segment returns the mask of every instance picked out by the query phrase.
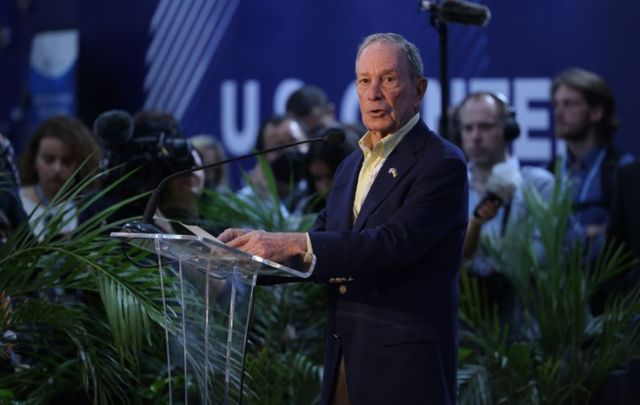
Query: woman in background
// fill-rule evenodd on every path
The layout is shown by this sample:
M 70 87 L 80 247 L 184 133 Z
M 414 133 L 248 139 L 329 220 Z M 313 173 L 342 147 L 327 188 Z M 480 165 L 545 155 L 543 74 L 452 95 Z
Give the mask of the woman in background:
M 42 240 L 46 237 L 47 225 L 53 224 L 61 235 L 74 231 L 78 224 L 78 215 L 75 203 L 64 196 L 57 196 L 62 187 L 72 176 L 77 171 L 74 181 L 78 182 L 97 173 L 101 156 L 100 147 L 87 127 L 79 119 L 63 116 L 55 116 L 46 120 L 35 130 L 21 156 L 20 163 L 20 173 L 22 185 L 19 192 L 24 210 L 29 216 L 29 222 L 37 239 Z M 90 189 L 98 185 L 91 184 Z

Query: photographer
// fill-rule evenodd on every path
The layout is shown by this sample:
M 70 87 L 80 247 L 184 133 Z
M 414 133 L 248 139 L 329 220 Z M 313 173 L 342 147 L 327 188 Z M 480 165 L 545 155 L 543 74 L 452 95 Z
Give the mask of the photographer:
M 140 111 L 132 119 L 126 112 L 117 110 L 104 113 L 96 120 L 94 131 L 106 150 L 105 168 L 110 169 L 105 183 L 110 184 L 135 171 L 107 194 L 110 203 L 119 202 L 153 190 L 166 177 L 175 172 L 196 166 L 201 160 L 190 144 L 181 133 L 177 120 L 171 114 L 149 110 Z M 168 219 L 193 222 L 199 217 L 196 201 L 202 191 L 204 183 L 204 174 L 200 171 L 174 178 L 170 181 L 161 196 L 160 206 L 155 215 L 155 224 L 164 231 L 171 233 L 175 232 Z M 138 198 L 119 209 L 112 219 L 115 220 L 142 216 L 147 199 Z

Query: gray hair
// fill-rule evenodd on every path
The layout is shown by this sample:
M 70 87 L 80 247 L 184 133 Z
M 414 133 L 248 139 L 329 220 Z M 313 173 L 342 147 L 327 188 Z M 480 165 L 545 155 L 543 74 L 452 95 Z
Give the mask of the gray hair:
M 412 79 L 417 79 L 423 76 L 423 63 L 418 49 L 415 44 L 407 40 L 401 35 L 394 33 L 376 33 L 365 37 L 359 46 L 356 58 L 356 63 L 365 48 L 375 42 L 386 42 L 398 45 L 403 52 L 407 57 L 410 69 L 410 74 Z

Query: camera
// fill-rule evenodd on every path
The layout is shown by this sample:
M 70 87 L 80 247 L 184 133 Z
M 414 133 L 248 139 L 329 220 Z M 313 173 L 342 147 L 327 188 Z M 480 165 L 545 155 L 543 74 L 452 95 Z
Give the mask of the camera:
M 120 180 L 131 172 L 136 171 L 112 189 L 109 194 L 117 200 L 125 199 L 156 188 L 162 179 L 178 171 L 188 169 L 195 166 L 194 151 L 189 141 L 183 137 L 176 120 L 170 114 L 147 111 L 136 114 L 135 120 L 127 112 L 120 110 L 112 110 L 101 114 L 94 124 L 94 133 L 104 148 L 103 169 L 108 170 L 103 183 L 110 184 Z

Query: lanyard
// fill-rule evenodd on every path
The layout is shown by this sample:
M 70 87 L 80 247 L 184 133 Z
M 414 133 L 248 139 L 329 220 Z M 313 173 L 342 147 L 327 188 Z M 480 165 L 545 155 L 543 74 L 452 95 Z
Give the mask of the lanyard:
M 49 199 L 47 197 L 44 193 L 39 183 L 35 185 L 35 191 L 41 202 L 44 206 L 48 206 L 50 203 Z
M 594 178 L 599 171 L 605 156 L 605 151 L 603 148 L 598 155 L 595 162 L 591 168 L 584 182 L 581 186 L 581 190 L 578 196 L 578 203 L 582 203 L 585 202 L 587 195 Z M 563 170 L 563 175 L 566 175 L 567 160 L 565 155 L 563 158 L 563 162 L 562 166 Z

